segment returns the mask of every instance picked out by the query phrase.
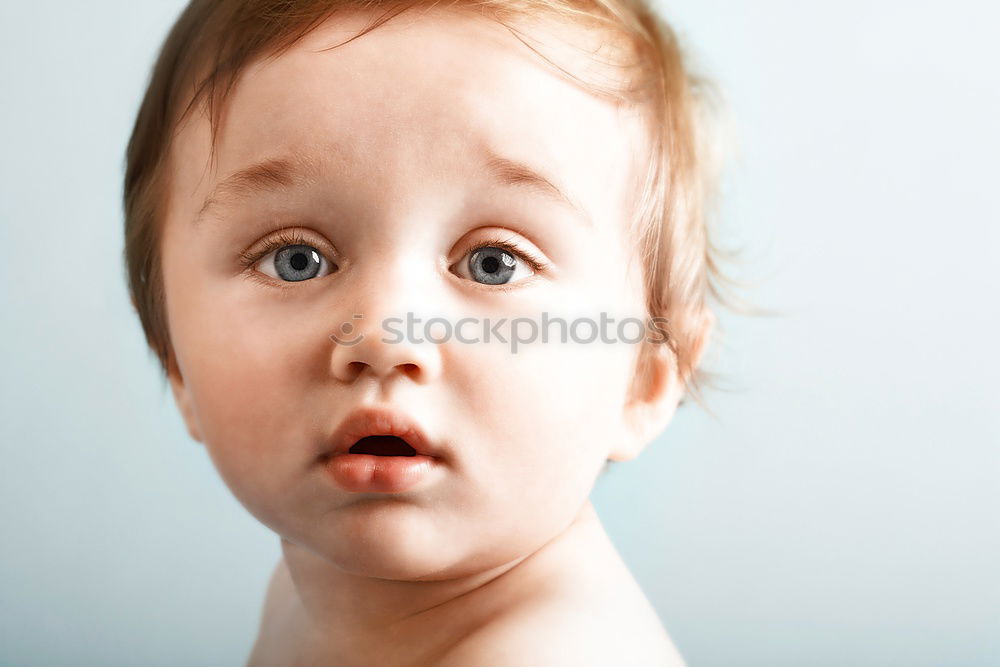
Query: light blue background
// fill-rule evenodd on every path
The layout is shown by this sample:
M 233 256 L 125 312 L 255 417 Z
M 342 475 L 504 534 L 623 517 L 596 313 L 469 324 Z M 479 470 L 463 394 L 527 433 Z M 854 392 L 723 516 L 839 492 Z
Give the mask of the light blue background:
M 667 11 L 701 62 L 729 95 L 741 149 L 726 186 L 725 239 L 748 250 L 740 276 L 754 281 L 753 302 L 783 312 L 781 317 L 721 316 L 726 339 L 713 348 L 709 360 L 735 390 L 709 394 L 717 419 L 688 406 L 640 460 L 611 469 L 592 496 L 610 534 L 692 666 L 1000 666 L 1000 425 L 998 181 L 998 11 L 984 2 L 737 2 L 672 0 Z M 265 581 L 279 553 L 277 540 L 232 499 L 201 447 L 189 440 L 128 305 L 122 266 L 121 186 L 124 148 L 156 49 L 183 4 L 177 0 L 33 3 L 5 0 L 0 11 L 0 292 L 2 296 L 0 430 L 0 665 L 239 665 L 255 637 Z

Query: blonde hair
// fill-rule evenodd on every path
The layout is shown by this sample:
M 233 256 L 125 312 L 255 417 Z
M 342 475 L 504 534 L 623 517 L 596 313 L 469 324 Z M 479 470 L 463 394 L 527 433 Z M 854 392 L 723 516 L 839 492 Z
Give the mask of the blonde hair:
M 198 104 L 206 105 L 211 125 L 213 157 L 225 102 L 245 67 L 255 58 L 279 55 L 338 11 L 378 9 L 385 12 L 353 40 L 410 8 L 444 6 L 471 10 L 499 22 L 521 38 L 513 23 L 518 18 L 545 16 L 602 29 L 623 39 L 622 61 L 610 65 L 631 71 L 624 84 L 604 88 L 580 82 L 595 94 L 638 106 L 646 113 L 652 148 L 635 210 L 628 226 L 644 268 L 645 298 L 649 317 L 666 318 L 667 341 L 679 377 L 700 403 L 699 386 L 708 374 L 696 366 L 710 297 L 724 303 L 718 248 L 711 243 L 707 219 L 716 181 L 716 164 L 711 151 L 712 129 L 706 125 L 710 88 L 691 72 L 672 29 L 644 0 L 452 0 L 447 3 L 429 0 L 191 0 L 173 26 L 157 58 L 127 147 L 124 189 L 125 239 L 124 256 L 131 296 L 147 340 L 166 373 L 174 363 L 166 318 L 159 240 L 164 215 L 169 151 L 177 127 Z M 646 343 L 636 371 L 644 374 L 653 344 Z

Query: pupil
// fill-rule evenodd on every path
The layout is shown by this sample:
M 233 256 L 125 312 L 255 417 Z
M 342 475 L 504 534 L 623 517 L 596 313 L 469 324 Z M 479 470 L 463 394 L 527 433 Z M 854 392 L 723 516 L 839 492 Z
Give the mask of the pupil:
M 499 260 L 495 257 L 486 257 L 483 261 L 483 267 L 486 272 L 491 273 L 495 273 L 499 268 Z
M 297 253 L 290 258 L 290 263 L 292 267 L 296 270 L 300 271 L 306 268 L 308 264 L 308 260 L 304 253 Z

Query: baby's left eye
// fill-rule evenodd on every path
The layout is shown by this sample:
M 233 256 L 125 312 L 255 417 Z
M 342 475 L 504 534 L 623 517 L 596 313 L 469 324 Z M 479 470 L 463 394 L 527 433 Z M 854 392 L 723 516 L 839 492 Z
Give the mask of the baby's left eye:
M 327 275 L 331 269 L 330 262 L 314 247 L 304 244 L 284 245 L 264 255 L 259 261 L 257 269 L 266 275 L 278 279 L 291 282 L 306 280 Z
M 519 253 L 510 248 L 494 245 L 485 245 L 474 249 L 467 255 L 468 261 L 464 259 L 456 264 L 457 269 L 464 269 L 468 275 L 458 274 L 485 285 L 498 285 L 519 282 L 524 278 L 534 275 L 531 265 L 531 261 L 523 258 Z M 516 280 L 516 276 L 522 276 Z

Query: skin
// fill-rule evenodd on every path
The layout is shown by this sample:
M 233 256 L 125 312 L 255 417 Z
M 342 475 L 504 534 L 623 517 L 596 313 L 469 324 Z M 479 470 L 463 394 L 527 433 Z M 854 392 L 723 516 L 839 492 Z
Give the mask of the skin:
M 647 146 L 644 128 L 634 113 L 596 97 L 561 76 L 496 22 L 442 10 L 407 13 L 337 50 L 318 51 L 355 35 L 369 18 L 359 14 L 334 17 L 278 58 L 251 64 L 233 93 L 221 133 L 217 162 L 209 164 L 209 120 L 197 114 L 183 124 L 172 145 L 167 215 L 162 238 L 164 289 L 176 363 L 168 372 L 174 395 L 192 437 L 205 445 L 222 479 L 248 511 L 280 536 L 283 554 L 271 584 L 252 664 L 294 664 L 329 658 L 342 665 L 435 664 L 446 657 L 466 665 L 500 642 L 587 644 L 614 626 L 659 662 L 627 664 L 682 664 L 611 544 L 587 498 L 606 458 L 631 460 L 668 424 L 682 391 L 665 354 L 651 354 L 651 373 L 636 376 L 637 344 L 524 344 L 514 353 L 502 343 L 384 343 L 383 317 L 514 317 L 645 317 L 640 266 L 625 236 L 625 219 Z M 403 410 L 446 450 L 440 474 L 415 490 L 394 495 L 349 493 L 333 484 L 318 459 L 346 414 L 365 403 Z M 263 263 L 241 266 L 240 254 L 254 251 L 281 230 L 296 231 L 336 269 L 306 281 L 284 282 Z M 229 198 L 198 215 L 215 186 L 235 171 L 265 159 L 294 155 L 313 169 L 296 185 Z M 472 243 L 497 236 L 547 261 L 544 271 L 524 267 L 507 290 L 474 281 L 466 267 Z M 485 147 L 547 173 L 589 217 L 529 190 L 496 185 L 485 169 Z M 576 73 L 594 72 L 591 56 L 566 46 L 594 38 L 582 29 L 537 23 L 531 33 Z M 350 321 L 361 343 L 339 346 L 329 337 Z M 540 618 L 550 625 L 548 637 L 530 629 Z

